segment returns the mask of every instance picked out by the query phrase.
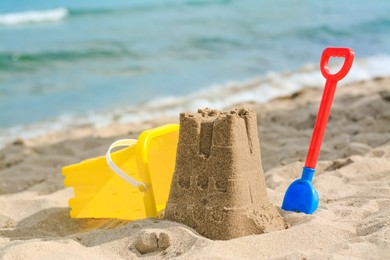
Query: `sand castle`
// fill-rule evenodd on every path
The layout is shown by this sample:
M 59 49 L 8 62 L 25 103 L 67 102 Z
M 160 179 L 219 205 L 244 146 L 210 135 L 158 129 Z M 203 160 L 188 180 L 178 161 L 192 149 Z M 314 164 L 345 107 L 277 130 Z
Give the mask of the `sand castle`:
M 175 171 L 172 182 L 169 198 L 165 212 L 165 219 L 183 223 L 193 228 L 206 237 L 213 239 L 225 240 L 243 236 L 264 233 L 285 228 L 285 223 L 275 207 L 269 201 L 261 162 L 256 115 L 254 111 L 245 109 L 235 110 L 228 112 L 221 112 L 214 110 L 204 109 L 195 114 L 182 113 L 180 117 L 180 129 Z

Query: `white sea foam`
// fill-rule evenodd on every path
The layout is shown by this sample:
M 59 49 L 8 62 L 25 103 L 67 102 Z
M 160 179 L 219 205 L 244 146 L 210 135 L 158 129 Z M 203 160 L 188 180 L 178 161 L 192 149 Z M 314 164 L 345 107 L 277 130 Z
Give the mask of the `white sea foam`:
M 58 21 L 63 19 L 68 16 L 69 12 L 66 8 L 57 8 L 55 9 L 46 10 L 38 11 L 30 11 L 11 13 L 0 14 L 0 25 L 10 26 L 12 25 L 27 24 L 32 23 L 47 22 Z
M 84 116 L 64 116 L 54 121 L 37 123 L 33 124 L 13 127 L 5 129 L 0 129 L 0 147 L 16 138 L 20 137 L 26 139 L 44 135 L 51 132 L 55 132 L 64 129 L 69 129 L 89 124 L 99 127 L 107 125 L 113 122 L 128 123 L 146 121 L 164 117 L 177 117 L 180 112 L 189 111 L 195 111 L 199 108 L 208 107 L 220 109 L 240 103 L 252 101 L 262 103 L 279 96 L 287 95 L 306 87 L 323 87 L 325 82 L 317 65 L 309 64 L 294 72 L 284 73 L 270 72 L 258 78 L 250 80 L 246 82 L 230 82 L 223 85 L 216 85 L 185 96 L 173 97 L 164 97 L 147 102 L 136 106 L 122 107 L 116 109 L 105 113 L 95 113 L 92 111 Z M 381 77 L 386 77 L 390 76 L 390 56 L 384 55 L 357 60 L 355 61 L 347 77 L 340 82 L 340 86 L 349 83 Z

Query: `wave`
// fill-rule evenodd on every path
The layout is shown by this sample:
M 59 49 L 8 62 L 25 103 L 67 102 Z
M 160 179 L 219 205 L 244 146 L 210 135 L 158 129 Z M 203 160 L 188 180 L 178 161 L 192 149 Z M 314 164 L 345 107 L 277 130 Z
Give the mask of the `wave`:
M 199 91 L 186 96 L 176 97 L 165 97 L 141 104 L 137 107 L 130 107 L 126 109 L 119 109 L 112 113 L 112 117 L 122 123 L 137 122 L 147 120 L 151 120 L 162 117 L 172 117 L 176 116 L 183 111 L 195 111 L 199 108 L 206 107 L 211 107 L 217 109 L 222 109 L 236 105 L 251 102 L 263 103 L 277 97 L 289 95 L 301 89 L 309 87 L 324 87 L 325 81 L 317 65 L 307 64 L 296 71 L 288 73 L 270 72 L 258 78 L 249 80 L 246 82 L 229 82 L 223 85 L 216 85 Z M 390 67 L 386 65 L 390 64 L 390 56 L 386 55 L 379 55 L 368 58 L 356 60 L 352 68 L 347 77 L 340 82 L 340 86 L 350 83 L 372 79 L 380 77 L 386 77 L 390 76 Z M 331 69 L 332 72 L 339 65 L 335 64 Z
M 299 70 L 287 73 L 273 72 L 269 72 L 265 75 L 245 82 L 231 82 L 221 85 L 212 86 L 186 96 L 178 96 L 164 97 L 140 104 L 127 107 L 119 107 L 115 109 L 104 113 L 100 113 L 93 111 L 83 115 L 65 115 L 54 120 L 26 125 L 22 125 L 0 129 L 0 148 L 10 141 L 20 137 L 26 139 L 32 138 L 67 129 L 82 127 L 88 125 L 99 127 L 105 126 L 114 123 L 133 123 L 147 121 L 167 117 L 177 117 L 180 112 L 189 111 L 195 111 L 199 108 L 210 107 L 217 109 L 223 109 L 248 102 L 252 102 L 263 103 L 276 97 L 289 95 L 301 89 L 308 87 L 323 87 L 325 82 L 319 70 L 318 65 L 309 64 L 304 66 Z M 359 59 L 355 61 L 347 77 L 340 82 L 340 86 L 350 83 L 372 79 L 380 77 L 390 77 L 390 55 L 379 55 L 363 59 Z
M 319 24 L 313 23 L 313 25 L 298 28 L 291 30 L 280 32 L 270 32 L 268 37 L 279 38 L 293 37 L 298 38 L 306 38 L 312 41 L 316 39 L 334 39 L 334 37 L 347 37 L 354 38 L 361 37 L 363 33 L 375 36 L 378 34 L 387 35 L 390 31 L 390 19 L 387 17 L 383 17 L 379 16 L 372 19 L 365 20 L 361 22 L 355 24 L 347 25 L 342 27 L 338 27 L 327 24 Z
M 230 0 L 224 0 L 202 1 L 195 0 L 191 1 L 173 0 L 175 1 L 160 1 L 162 2 L 154 1 L 146 1 L 134 2 L 129 5 L 122 6 L 121 8 L 117 8 L 113 7 L 109 8 L 97 8 L 75 9 L 70 10 L 71 15 L 92 15 L 111 14 L 115 13 L 140 12 L 150 12 L 148 11 L 157 12 L 174 8 L 191 7 L 204 7 L 220 5 L 227 5 L 233 2 Z
M 375 19 L 373 19 L 357 25 L 352 28 L 353 30 L 357 30 L 361 33 L 370 33 L 375 34 L 379 33 L 384 34 L 388 33 L 390 30 L 390 20 L 387 16 L 385 17 L 378 17 Z
M 59 21 L 63 19 L 68 16 L 69 12 L 66 8 L 55 8 L 55 9 L 36 11 L 29 11 L 12 13 L 0 14 L 0 25 L 7 26 L 35 23 Z
M 72 62 L 84 60 L 95 59 L 111 59 L 123 57 L 134 58 L 139 57 L 139 54 L 125 49 L 124 47 L 119 46 L 115 46 L 114 47 L 115 43 L 111 43 L 111 48 L 101 49 L 75 50 L 43 51 L 45 52 L 29 53 L 5 52 L 0 52 L 0 67 L 4 70 L 12 71 L 33 70 L 40 67 L 36 65 L 41 65 L 45 63 L 62 62 Z

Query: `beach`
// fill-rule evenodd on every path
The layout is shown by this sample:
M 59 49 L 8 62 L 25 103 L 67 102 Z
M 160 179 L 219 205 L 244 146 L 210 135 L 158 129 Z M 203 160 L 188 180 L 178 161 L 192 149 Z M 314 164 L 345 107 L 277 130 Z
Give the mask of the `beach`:
M 179 115 L 162 117 L 153 120 L 125 123 L 115 122 L 99 127 L 88 124 L 52 132 L 32 138 L 16 138 L 0 149 L 0 259 L 135 259 L 141 257 L 153 259 L 167 258 L 194 259 L 388 259 L 390 255 L 390 78 L 379 77 L 345 84 L 337 89 L 313 184 L 319 193 L 320 201 L 318 210 L 312 215 L 285 211 L 280 209 L 285 191 L 291 182 L 300 177 L 321 96 L 322 86 L 314 86 L 296 90 L 291 94 L 274 98 L 264 103 L 250 102 L 229 104 L 224 110 L 243 107 L 254 109 L 257 113 L 261 154 L 268 194 L 270 199 L 288 225 L 287 229 L 221 241 L 214 241 L 203 237 L 184 225 L 160 219 L 129 221 L 113 219 L 72 219 L 69 215 L 68 200 L 73 197 L 72 188 L 65 188 L 61 171 L 62 167 L 93 157 L 104 155 L 111 143 L 121 138 L 136 138 L 144 130 L 168 123 L 178 123 Z

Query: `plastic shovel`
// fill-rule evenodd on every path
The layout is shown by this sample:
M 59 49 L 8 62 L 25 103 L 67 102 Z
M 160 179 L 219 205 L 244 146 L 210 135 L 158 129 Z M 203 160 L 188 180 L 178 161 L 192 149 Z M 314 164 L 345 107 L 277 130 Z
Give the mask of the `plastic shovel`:
M 317 209 L 319 201 L 319 197 L 317 192 L 311 183 L 312 181 L 322 142 L 330 112 L 333 99 L 337 84 L 337 82 L 345 77 L 349 71 L 352 65 L 354 57 L 354 53 L 352 49 L 348 48 L 339 48 L 331 47 L 325 49 L 322 54 L 320 65 L 322 75 L 326 78 L 326 82 L 313 132 L 312 137 L 301 179 L 295 180 L 288 188 L 285 195 L 282 206 L 282 209 L 289 211 L 302 212 L 307 214 L 311 214 Z M 340 71 L 334 74 L 331 74 L 328 68 L 328 64 L 330 57 L 341 57 L 345 58 L 344 63 Z

